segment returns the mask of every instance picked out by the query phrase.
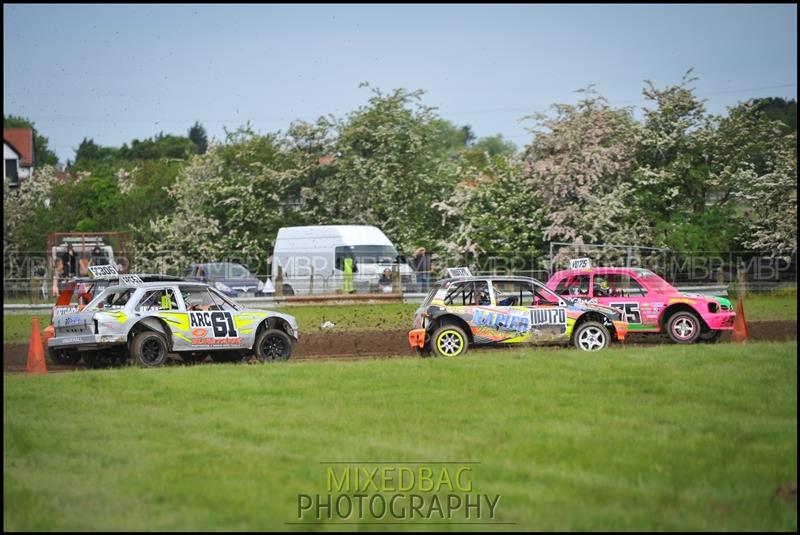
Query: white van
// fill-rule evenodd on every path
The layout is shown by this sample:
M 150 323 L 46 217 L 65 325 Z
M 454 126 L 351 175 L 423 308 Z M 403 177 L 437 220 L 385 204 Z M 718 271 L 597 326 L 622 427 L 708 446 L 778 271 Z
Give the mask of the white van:
M 382 288 L 378 281 L 386 268 L 398 271 L 402 291 L 410 291 L 413 287 L 413 271 L 382 231 L 374 226 L 360 225 L 322 225 L 318 226 L 286 227 L 279 229 L 275 244 L 271 268 L 272 278 L 277 287 L 279 270 L 283 278 L 283 293 L 290 295 L 333 294 L 343 292 L 344 276 L 344 258 L 354 259 L 353 288 L 356 292 L 380 292 Z

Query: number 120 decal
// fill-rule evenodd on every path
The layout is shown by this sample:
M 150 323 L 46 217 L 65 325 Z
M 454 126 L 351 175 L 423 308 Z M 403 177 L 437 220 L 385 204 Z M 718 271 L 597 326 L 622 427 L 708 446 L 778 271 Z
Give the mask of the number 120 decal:
M 629 323 L 641 323 L 641 316 L 639 308 L 639 303 L 631 302 L 625 303 L 610 303 L 609 306 L 620 310 L 625 316 L 625 320 Z

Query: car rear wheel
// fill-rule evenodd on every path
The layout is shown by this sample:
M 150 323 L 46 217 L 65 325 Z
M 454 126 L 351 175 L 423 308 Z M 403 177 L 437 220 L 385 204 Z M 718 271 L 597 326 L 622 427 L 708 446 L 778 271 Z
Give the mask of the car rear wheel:
M 573 337 L 573 342 L 576 348 L 585 351 L 598 351 L 607 347 L 610 341 L 610 334 L 607 328 L 599 322 L 593 321 L 586 321 L 578 326 L 575 331 Z
M 436 330 L 431 338 L 431 350 L 434 355 L 440 357 L 454 357 L 464 355 L 468 349 L 468 339 L 464 331 L 460 328 L 454 325 L 444 325 Z
M 131 345 L 131 352 L 134 359 L 143 367 L 156 367 L 161 366 L 166 362 L 168 355 L 168 349 L 166 341 L 162 335 L 153 331 L 143 331 L 136 334 Z
M 702 327 L 700 320 L 695 314 L 687 311 L 679 311 L 668 318 L 667 325 L 667 332 L 673 342 L 681 344 L 687 344 L 695 342 L 700 336 Z
M 289 359 L 292 353 L 293 347 L 292 341 L 288 334 L 278 329 L 269 329 L 261 332 L 257 337 L 254 346 L 254 351 L 257 358 L 262 362 L 284 361 Z

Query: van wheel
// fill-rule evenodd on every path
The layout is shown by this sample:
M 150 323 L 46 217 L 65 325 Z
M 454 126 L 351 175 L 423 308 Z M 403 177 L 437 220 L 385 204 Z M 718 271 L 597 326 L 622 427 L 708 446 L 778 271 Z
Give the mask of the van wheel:
M 283 285 L 283 295 L 289 296 L 293 296 L 295 295 L 294 291 L 292 287 L 288 285 Z
M 451 357 L 462 356 L 468 351 L 468 339 L 464 331 L 460 328 L 454 325 L 444 325 L 436 330 L 432 335 L 430 345 L 434 356 L 441 357 Z
M 610 337 L 608 329 L 600 323 L 595 321 L 586 321 L 578 326 L 573 335 L 573 341 L 576 348 L 585 351 L 598 351 L 605 348 L 609 345 Z
M 702 327 L 699 318 L 693 313 L 685 311 L 679 311 L 668 318 L 667 325 L 667 332 L 674 343 L 687 344 L 695 342 L 700 336 Z
M 161 334 L 153 331 L 143 331 L 136 334 L 133 339 L 131 346 L 131 353 L 134 359 L 143 367 L 156 367 L 161 366 L 166 362 L 168 355 L 168 349 L 166 341 Z
M 260 361 L 265 362 L 288 360 L 292 354 L 293 346 L 291 338 L 284 331 L 277 329 L 269 329 L 261 332 L 257 337 L 254 346 L 254 352 L 256 356 Z

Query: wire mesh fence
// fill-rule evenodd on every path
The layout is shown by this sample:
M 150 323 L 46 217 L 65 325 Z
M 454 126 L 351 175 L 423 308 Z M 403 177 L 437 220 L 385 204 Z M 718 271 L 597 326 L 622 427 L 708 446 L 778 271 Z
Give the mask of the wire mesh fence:
M 127 261 L 134 255 L 125 254 L 126 262 L 116 262 L 119 273 L 160 273 L 204 281 L 235 297 L 267 295 L 326 295 L 380 293 L 426 293 L 436 280 L 447 277 L 446 267 L 467 266 L 475 275 L 508 275 L 532 277 L 545 282 L 557 271 L 569 267 L 569 259 L 588 258 L 594 266 L 631 267 L 649 269 L 673 284 L 682 286 L 725 285 L 731 288 L 746 287 L 748 291 L 766 291 L 784 287 L 797 287 L 797 253 L 771 253 L 744 251 L 684 251 L 615 244 L 580 244 L 552 242 L 546 252 L 462 255 L 457 258 L 433 254 L 426 270 L 416 270 L 412 259 L 399 258 L 391 262 L 365 258 L 354 258 L 349 271 L 333 257 L 296 257 L 290 264 L 273 265 L 272 258 L 258 253 L 233 252 L 209 258 L 199 255 L 177 254 L 167 250 L 147 256 L 137 255 L 134 262 Z M 84 273 L 68 273 L 64 267 L 68 264 L 51 252 L 5 252 L 4 257 L 4 303 L 52 301 L 70 277 Z

